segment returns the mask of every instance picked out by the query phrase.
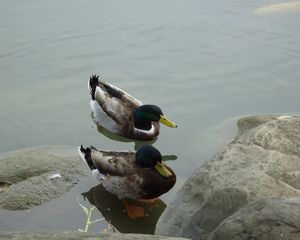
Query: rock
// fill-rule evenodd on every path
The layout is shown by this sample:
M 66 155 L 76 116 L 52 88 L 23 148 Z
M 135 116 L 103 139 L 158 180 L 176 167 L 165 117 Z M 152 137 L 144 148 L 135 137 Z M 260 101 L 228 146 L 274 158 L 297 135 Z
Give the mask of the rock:
M 242 208 L 234 214 L 226 219 L 215 229 L 210 238 L 210 240 L 236 240 L 259 239 L 282 240 L 293 240 L 300 239 L 300 198 L 269 198 L 258 200 Z
M 60 240 L 113 240 L 186 240 L 186 238 L 179 238 L 159 236 L 150 235 L 136 234 L 132 234 L 110 233 L 103 233 L 95 234 L 75 232 L 47 232 L 41 233 L 19 232 L 0 232 L 0 239 L 3 240 L 39 240 L 43 239 Z
M 162 235 L 187 237 L 194 239 L 208 239 L 210 235 L 223 220 L 251 202 L 261 198 L 282 196 L 289 197 L 300 197 L 300 117 L 276 116 L 270 116 L 256 116 L 243 118 L 238 121 L 238 133 L 234 141 L 228 145 L 222 153 L 216 155 L 210 160 L 192 174 L 167 208 L 158 222 L 156 230 L 156 234 Z
M 15 210 L 27 209 L 33 206 L 39 205 L 50 200 L 58 197 L 70 189 L 75 184 L 78 182 L 80 177 L 89 174 L 88 170 L 83 162 L 78 156 L 76 147 L 58 146 L 39 146 L 41 147 L 27 148 L 0 155 L 0 208 Z

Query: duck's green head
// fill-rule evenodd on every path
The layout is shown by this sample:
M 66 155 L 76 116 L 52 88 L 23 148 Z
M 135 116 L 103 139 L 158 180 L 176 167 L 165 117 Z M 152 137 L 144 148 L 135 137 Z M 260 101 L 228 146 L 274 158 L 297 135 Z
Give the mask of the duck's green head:
M 154 105 L 142 105 L 135 110 L 134 115 L 135 127 L 141 129 L 146 130 L 150 130 L 152 126 L 150 123 L 154 121 L 159 122 L 167 126 L 175 128 L 177 127 L 177 125 L 171 121 L 164 115 L 162 111 L 158 106 Z
M 172 174 L 166 167 L 162 162 L 162 157 L 160 153 L 157 149 L 150 145 L 145 145 L 141 147 L 140 147 L 138 151 L 136 153 L 136 162 L 139 167 L 144 168 L 149 168 L 154 167 L 161 175 L 165 177 L 169 177 L 173 175 Z

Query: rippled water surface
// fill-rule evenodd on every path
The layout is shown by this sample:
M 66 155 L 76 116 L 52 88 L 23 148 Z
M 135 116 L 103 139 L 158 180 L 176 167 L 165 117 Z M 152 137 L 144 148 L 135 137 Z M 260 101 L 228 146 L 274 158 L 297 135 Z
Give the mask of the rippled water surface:
M 235 120 L 239 115 L 299 112 L 300 88 L 300 10 L 296 9 L 255 14 L 258 8 L 281 2 L 268 0 L 250 1 L 233 0 L 229 1 L 168 0 L 162 1 L 120 0 L 112 1 L 92 0 L 88 1 L 78 0 L 70 1 L 2 0 L 0 11 L 0 137 L 0 151 L 4 152 L 24 147 L 46 144 L 91 145 L 104 149 L 133 149 L 134 143 L 113 141 L 98 133 L 90 115 L 89 98 L 86 84 L 90 74 L 99 74 L 104 79 L 120 87 L 144 102 L 159 105 L 170 118 L 178 124 L 178 129 L 162 127 L 160 137 L 154 145 L 164 154 L 176 155 L 178 159 L 167 163 L 176 171 L 178 182 L 173 190 L 161 198 L 167 204 L 194 168 L 202 164 L 213 154 L 230 141 L 235 133 Z M 16 212 L 0 211 L 0 230 L 75 230 L 84 224 L 84 217 L 75 197 L 95 186 L 96 182 L 91 177 L 85 179 L 63 197 L 29 211 Z M 106 225 L 100 221 L 98 227 L 93 226 L 93 231 L 101 231 Z M 95 213 L 95 217 L 101 217 L 99 213 Z

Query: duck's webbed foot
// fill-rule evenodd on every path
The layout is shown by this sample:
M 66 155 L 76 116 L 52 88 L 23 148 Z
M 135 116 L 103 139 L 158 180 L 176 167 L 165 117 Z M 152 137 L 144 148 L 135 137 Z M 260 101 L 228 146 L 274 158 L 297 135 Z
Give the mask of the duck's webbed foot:
M 143 207 L 142 207 L 131 205 L 126 201 L 128 200 L 123 200 L 124 203 L 127 211 L 128 216 L 133 219 L 141 217 L 144 217 L 145 215 L 145 211 Z

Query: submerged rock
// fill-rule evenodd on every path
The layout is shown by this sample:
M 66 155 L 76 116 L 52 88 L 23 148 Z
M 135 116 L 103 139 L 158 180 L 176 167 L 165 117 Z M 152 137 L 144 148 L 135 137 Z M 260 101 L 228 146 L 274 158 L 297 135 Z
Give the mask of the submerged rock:
M 236 212 L 242 207 L 257 199 L 282 196 L 289 197 L 300 197 L 300 117 L 277 116 L 274 115 L 270 116 L 260 116 L 248 117 L 238 120 L 239 131 L 234 141 L 228 145 L 222 153 L 218 154 L 197 170 L 193 174 L 187 181 L 164 212 L 157 225 L 156 233 L 162 235 L 187 237 L 194 239 L 208 239 L 210 235 L 223 220 Z
M 88 170 L 82 160 L 78 156 L 76 147 L 64 146 L 38 146 L 40 147 L 27 148 L 0 155 L 0 208 L 15 210 L 27 209 L 58 197 L 70 189 L 75 184 L 78 182 L 80 177 L 89 174 Z
M 55 240 L 112 240 L 186 240 L 186 238 L 178 238 L 170 237 L 158 236 L 139 234 L 132 234 L 110 233 L 101 233 L 95 234 L 75 232 L 46 232 L 42 233 L 18 232 L 0 232 L 0 239 L 3 240 L 32 240 L 48 239 Z
M 210 240 L 242 240 L 253 239 L 292 240 L 300 239 L 300 198 L 269 198 L 258 200 L 242 208 L 234 214 L 223 221 L 213 232 Z

